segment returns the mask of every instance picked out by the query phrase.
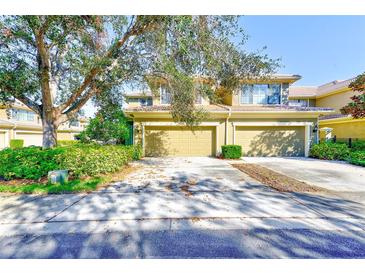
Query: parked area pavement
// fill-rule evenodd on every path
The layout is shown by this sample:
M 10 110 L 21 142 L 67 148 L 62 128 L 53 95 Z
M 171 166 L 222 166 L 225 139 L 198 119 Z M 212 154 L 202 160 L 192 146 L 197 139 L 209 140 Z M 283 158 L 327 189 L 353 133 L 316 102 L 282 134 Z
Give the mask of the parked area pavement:
M 365 204 L 365 168 L 363 167 L 352 165 L 346 162 L 340 161 L 331 161 L 308 158 L 301 157 L 295 158 L 267 157 L 243 157 L 242 159 L 246 162 L 260 165 L 301 181 L 330 190 L 340 197 Z
M 141 167 L 121 182 L 115 183 L 106 188 L 87 194 L 72 194 L 41 196 L 31 195 L 0 195 L 0 258 L 335 258 L 365 258 L 365 205 L 349 200 L 326 194 L 292 193 L 280 193 L 256 181 L 233 167 L 227 161 L 205 157 L 147 158 L 135 164 Z

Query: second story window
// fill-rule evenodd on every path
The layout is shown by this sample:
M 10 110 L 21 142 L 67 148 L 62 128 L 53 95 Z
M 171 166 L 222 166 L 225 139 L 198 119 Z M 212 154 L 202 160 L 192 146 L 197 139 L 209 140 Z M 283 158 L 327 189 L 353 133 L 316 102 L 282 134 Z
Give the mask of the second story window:
M 297 99 L 293 100 L 289 100 L 289 106 L 307 107 L 309 106 L 309 104 L 308 100 L 304 99 Z
M 77 120 L 72 120 L 74 121 L 70 121 L 69 124 L 70 128 L 71 126 L 74 127 L 79 127 L 80 125 L 79 121 Z
M 253 84 L 249 85 L 243 85 L 242 89 L 241 90 L 240 103 L 243 104 L 280 104 L 281 90 L 281 85 L 279 84 Z
M 160 90 L 161 94 L 161 104 L 171 104 L 171 94 L 169 90 L 165 86 L 161 86 Z
M 13 120 L 22 121 L 28 121 L 32 122 L 35 121 L 35 113 L 32 112 L 27 110 L 17 109 L 12 109 L 11 112 L 11 116 Z
M 140 98 L 139 101 L 140 105 L 143 106 L 151 106 L 152 104 L 152 98 Z

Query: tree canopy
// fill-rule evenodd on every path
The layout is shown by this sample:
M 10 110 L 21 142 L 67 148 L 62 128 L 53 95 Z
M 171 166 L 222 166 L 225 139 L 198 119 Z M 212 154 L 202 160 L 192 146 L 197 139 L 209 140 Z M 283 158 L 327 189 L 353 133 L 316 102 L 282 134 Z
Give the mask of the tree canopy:
M 278 65 L 278 60 L 273 60 L 261 52 L 248 52 L 243 49 L 247 38 L 244 31 L 239 25 L 237 16 L 1 16 L 0 21 L 0 100 L 7 102 L 17 99 L 40 115 L 43 125 L 43 147 L 53 147 L 56 143 L 56 131 L 59 124 L 75 117 L 88 100 L 110 100 L 110 97 L 121 99 L 120 95 L 132 88 L 144 89 L 154 79 L 162 79 L 172 94 L 171 111 L 174 120 L 190 125 L 199 124 L 205 112 L 194 105 L 196 93 L 208 98 L 213 102 L 218 102 L 220 98 L 215 91 L 220 87 L 233 88 L 238 85 L 238 79 L 262 77 L 275 71 Z M 194 77 L 202 77 L 209 82 L 195 84 Z M 158 92 L 158 85 L 151 91 Z
M 356 94 L 350 98 L 352 101 L 347 105 L 340 110 L 344 114 L 349 114 L 354 118 L 356 119 L 361 118 L 365 118 L 365 72 L 356 77 L 351 83 L 349 86 Z

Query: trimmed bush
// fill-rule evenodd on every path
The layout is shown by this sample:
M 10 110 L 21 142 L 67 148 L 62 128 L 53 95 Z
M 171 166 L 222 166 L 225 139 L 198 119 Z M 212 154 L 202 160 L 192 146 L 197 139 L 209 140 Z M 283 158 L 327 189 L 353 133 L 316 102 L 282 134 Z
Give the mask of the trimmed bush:
M 14 139 L 10 140 L 10 148 L 14 149 L 23 148 L 24 144 L 24 140 L 22 139 Z
M 242 155 L 242 147 L 239 145 L 224 145 L 220 148 L 222 148 L 222 152 L 223 158 L 230 159 L 239 159 Z
M 68 146 L 75 145 L 81 142 L 77 141 L 78 140 L 60 140 L 58 141 L 57 142 L 57 146 L 59 147 L 63 147 Z
M 365 141 L 359 140 L 357 141 L 353 141 L 352 144 L 351 150 L 354 151 L 365 151 Z
M 141 159 L 142 154 L 142 150 L 140 146 L 126 146 L 106 145 L 108 146 L 77 144 L 64 147 L 58 147 L 51 149 L 43 149 L 40 147 L 29 147 L 18 149 L 5 149 L 0 152 L 0 177 L 6 180 L 15 179 L 31 179 L 36 180 L 46 176 L 48 172 L 52 170 L 67 169 L 73 177 L 92 176 L 114 172 L 118 170 L 129 161 Z
M 310 151 L 310 157 L 328 160 L 347 160 L 349 156 L 350 152 L 350 150 L 346 144 L 335 143 L 329 142 L 326 142 L 322 143 L 313 145 Z
M 39 179 L 44 176 L 46 176 L 48 172 L 52 170 L 59 169 L 59 165 L 56 161 L 56 156 L 62 154 L 65 150 L 62 148 L 49 149 L 43 150 L 41 147 L 28 147 L 17 149 L 5 149 L 0 152 L 0 176 L 7 180 L 19 178 L 26 179 Z
M 352 164 L 357 165 L 365 167 L 365 151 L 355 151 L 357 152 L 353 152 L 350 154 L 349 161 Z
M 79 177 L 92 176 L 114 172 L 118 170 L 127 163 L 132 160 L 140 159 L 142 154 L 142 149 L 138 146 L 100 145 L 94 144 L 89 145 L 79 145 L 66 148 L 68 149 L 62 155 L 58 155 L 58 161 L 60 164 L 61 169 L 66 169 L 75 177 Z

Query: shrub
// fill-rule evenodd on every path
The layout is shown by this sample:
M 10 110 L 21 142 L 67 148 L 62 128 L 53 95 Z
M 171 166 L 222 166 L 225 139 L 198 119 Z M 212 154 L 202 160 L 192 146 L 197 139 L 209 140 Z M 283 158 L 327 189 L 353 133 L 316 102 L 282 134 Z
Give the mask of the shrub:
M 76 177 L 92 176 L 114 172 L 120 169 L 125 164 L 134 159 L 140 159 L 142 153 L 139 146 L 101 145 L 95 144 L 85 145 L 69 146 L 65 152 L 57 157 L 61 168 L 69 170 L 70 174 Z
M 59 147 L 51 149 L 43 149 L 40 147 L 29 147 L 18 149 L 5 149 L 0 152 L 0 176 L 6 180 L 15 179 L 31 179 L 35 180 L 40 178 L 46 176 L 49 171 L 61 169 L 66 169 L 70 171 L 70 174 L 76 177 L 87 176 L 91 176 L 113 172 L 118 170 L 129 161 L 141 159 L 142 154 L 142 150 L 140 146 L 122 146 L 110 145 L 104 146 L 93 144 L 91 145 L 79 144 L 63 147 Z
M 351 149 L 353 151 L 365 151 L 365 141 L 357 140 L 359 141 L 353 141 Z
M 16 178 L 31 179 L 38 179 L 42 177 L 47 175 L 48 172 L 55 169 L 59 169 L 59 166 L 55 159 L 55 156 L 64 153 L 64 148 L 46 149 L 44 151 L 41 147 L 27 147 L 19 149 L 5 149 L 0 152 L 0 176 L 7 180 Z
M 365 167 L 365 151 L 363 150 L 364 151 L 359 151 L 353 152 L 350 154 L 349 161 L 352 164 L 356 165 L 363 166 Z
M 63 147 L 68 146 L 75 145 L 79 143 L 79 141 L 75 140 L 61 140 L 57 141 L 57 146 L 59 147 Z
M 24 144 L 24 140 L 22 139 L 14 139 L 10 140 L 10 148 L 14 149 L 23 148 Z
M 346 144 L 333 143 L 329 142 L 326 142 L 322 143 L 313 145 L 310 151 L 310 157 L 329 160 L 346 160 L 350 154 L 350 150 Z
M 77 137 L 84 143 L 88 143 L 91 141 L 96 141 L 101 142 L 104 144 L 123 144 L 128 139 L 130 134 L 130 130 L 127 124 L 127 121 L 122 110 L 116 105 L 109 105 L 102 108 L 98 112 L 94 118 L 90 120 L 84 131 L 80 133 Z
M 223 158 L 230 159 L 237 159 L 241 157 L 242 155 L 242 147 L 238 145 L 223 145 L 222 148 L 222 152 Z

